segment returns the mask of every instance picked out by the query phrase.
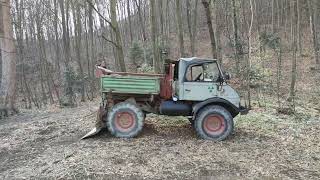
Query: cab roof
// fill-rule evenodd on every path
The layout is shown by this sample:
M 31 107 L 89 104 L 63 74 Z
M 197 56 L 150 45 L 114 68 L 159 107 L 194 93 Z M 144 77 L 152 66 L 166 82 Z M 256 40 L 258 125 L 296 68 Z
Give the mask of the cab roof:
M 180 58 L 179 61 L 182 61 L 186 63 L 187 64 L 197 64 L 210 63 L 218 61 L 215 59 L 207 59 L 195 57 L 190 57 L 192 58 Z

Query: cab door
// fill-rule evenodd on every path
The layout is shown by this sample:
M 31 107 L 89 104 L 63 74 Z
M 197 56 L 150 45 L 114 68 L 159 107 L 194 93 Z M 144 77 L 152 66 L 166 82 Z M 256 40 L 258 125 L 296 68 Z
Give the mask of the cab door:
M 183 100 L 198 101 L 203 101 L 209 98 L 214 97 L 217 95 L 217 86 L 215 83 L 207 82 L 184 82 L 183 87 Z
M 217 96 L 218 86 L 219 70 L 217 65 L 214 61 L 213 63 L 210 63 L 198 65 L 190 65 L 187 69 L 187 71 L 185 75 L 183 84 L 181 94 L 183 94 L 182 98 L 180 98 L 181 100 L 198 101 L 203 101 L 210 98 L 215 97 Z

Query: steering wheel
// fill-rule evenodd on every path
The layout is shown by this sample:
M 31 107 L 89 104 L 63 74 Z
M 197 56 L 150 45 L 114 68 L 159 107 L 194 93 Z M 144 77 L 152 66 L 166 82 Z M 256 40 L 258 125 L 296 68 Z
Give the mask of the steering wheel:
M 200 73 L 195 80 L 196 81 L 200 81 L 200 79 L 203 73 Z

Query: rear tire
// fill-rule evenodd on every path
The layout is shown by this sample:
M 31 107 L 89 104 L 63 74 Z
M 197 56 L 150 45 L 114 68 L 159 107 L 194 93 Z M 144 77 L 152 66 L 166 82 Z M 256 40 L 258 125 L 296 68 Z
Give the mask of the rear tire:
M 198 135 L 202 138 L 204 139 L 217 141 L 221 141 L 226 139 L 233 131 L 234 126 L 233 119 L 233 118 L 229 111 L 224 108 L 220 106 L 214 105 L 210 106 L 208 106 L 203 109 L 198 113 L 196 117 L 194 126 Z
M 132 103 L 126 102 L 122 102 L 113 106 L 110 111 L 108 115 L 108 119 L 107 124 L 108 130 L 115 136 L 121 138 L 132 138 L 137 136 L 141 131 L 143 127 L 145 116 L 141 109 L 136 105 Z

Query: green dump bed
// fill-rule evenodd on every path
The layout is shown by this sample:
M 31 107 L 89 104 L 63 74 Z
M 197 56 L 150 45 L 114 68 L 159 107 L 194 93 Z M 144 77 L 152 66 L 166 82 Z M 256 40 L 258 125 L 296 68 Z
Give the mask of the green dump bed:
M 160 92 L 160 81 L 159 77 L 150 77 L 134 76 L 130 75 L 132 76 L 105 76 L 101 77 L 101 88 L 102 92 L 122 93 L 125 94 L 159 94 Z

